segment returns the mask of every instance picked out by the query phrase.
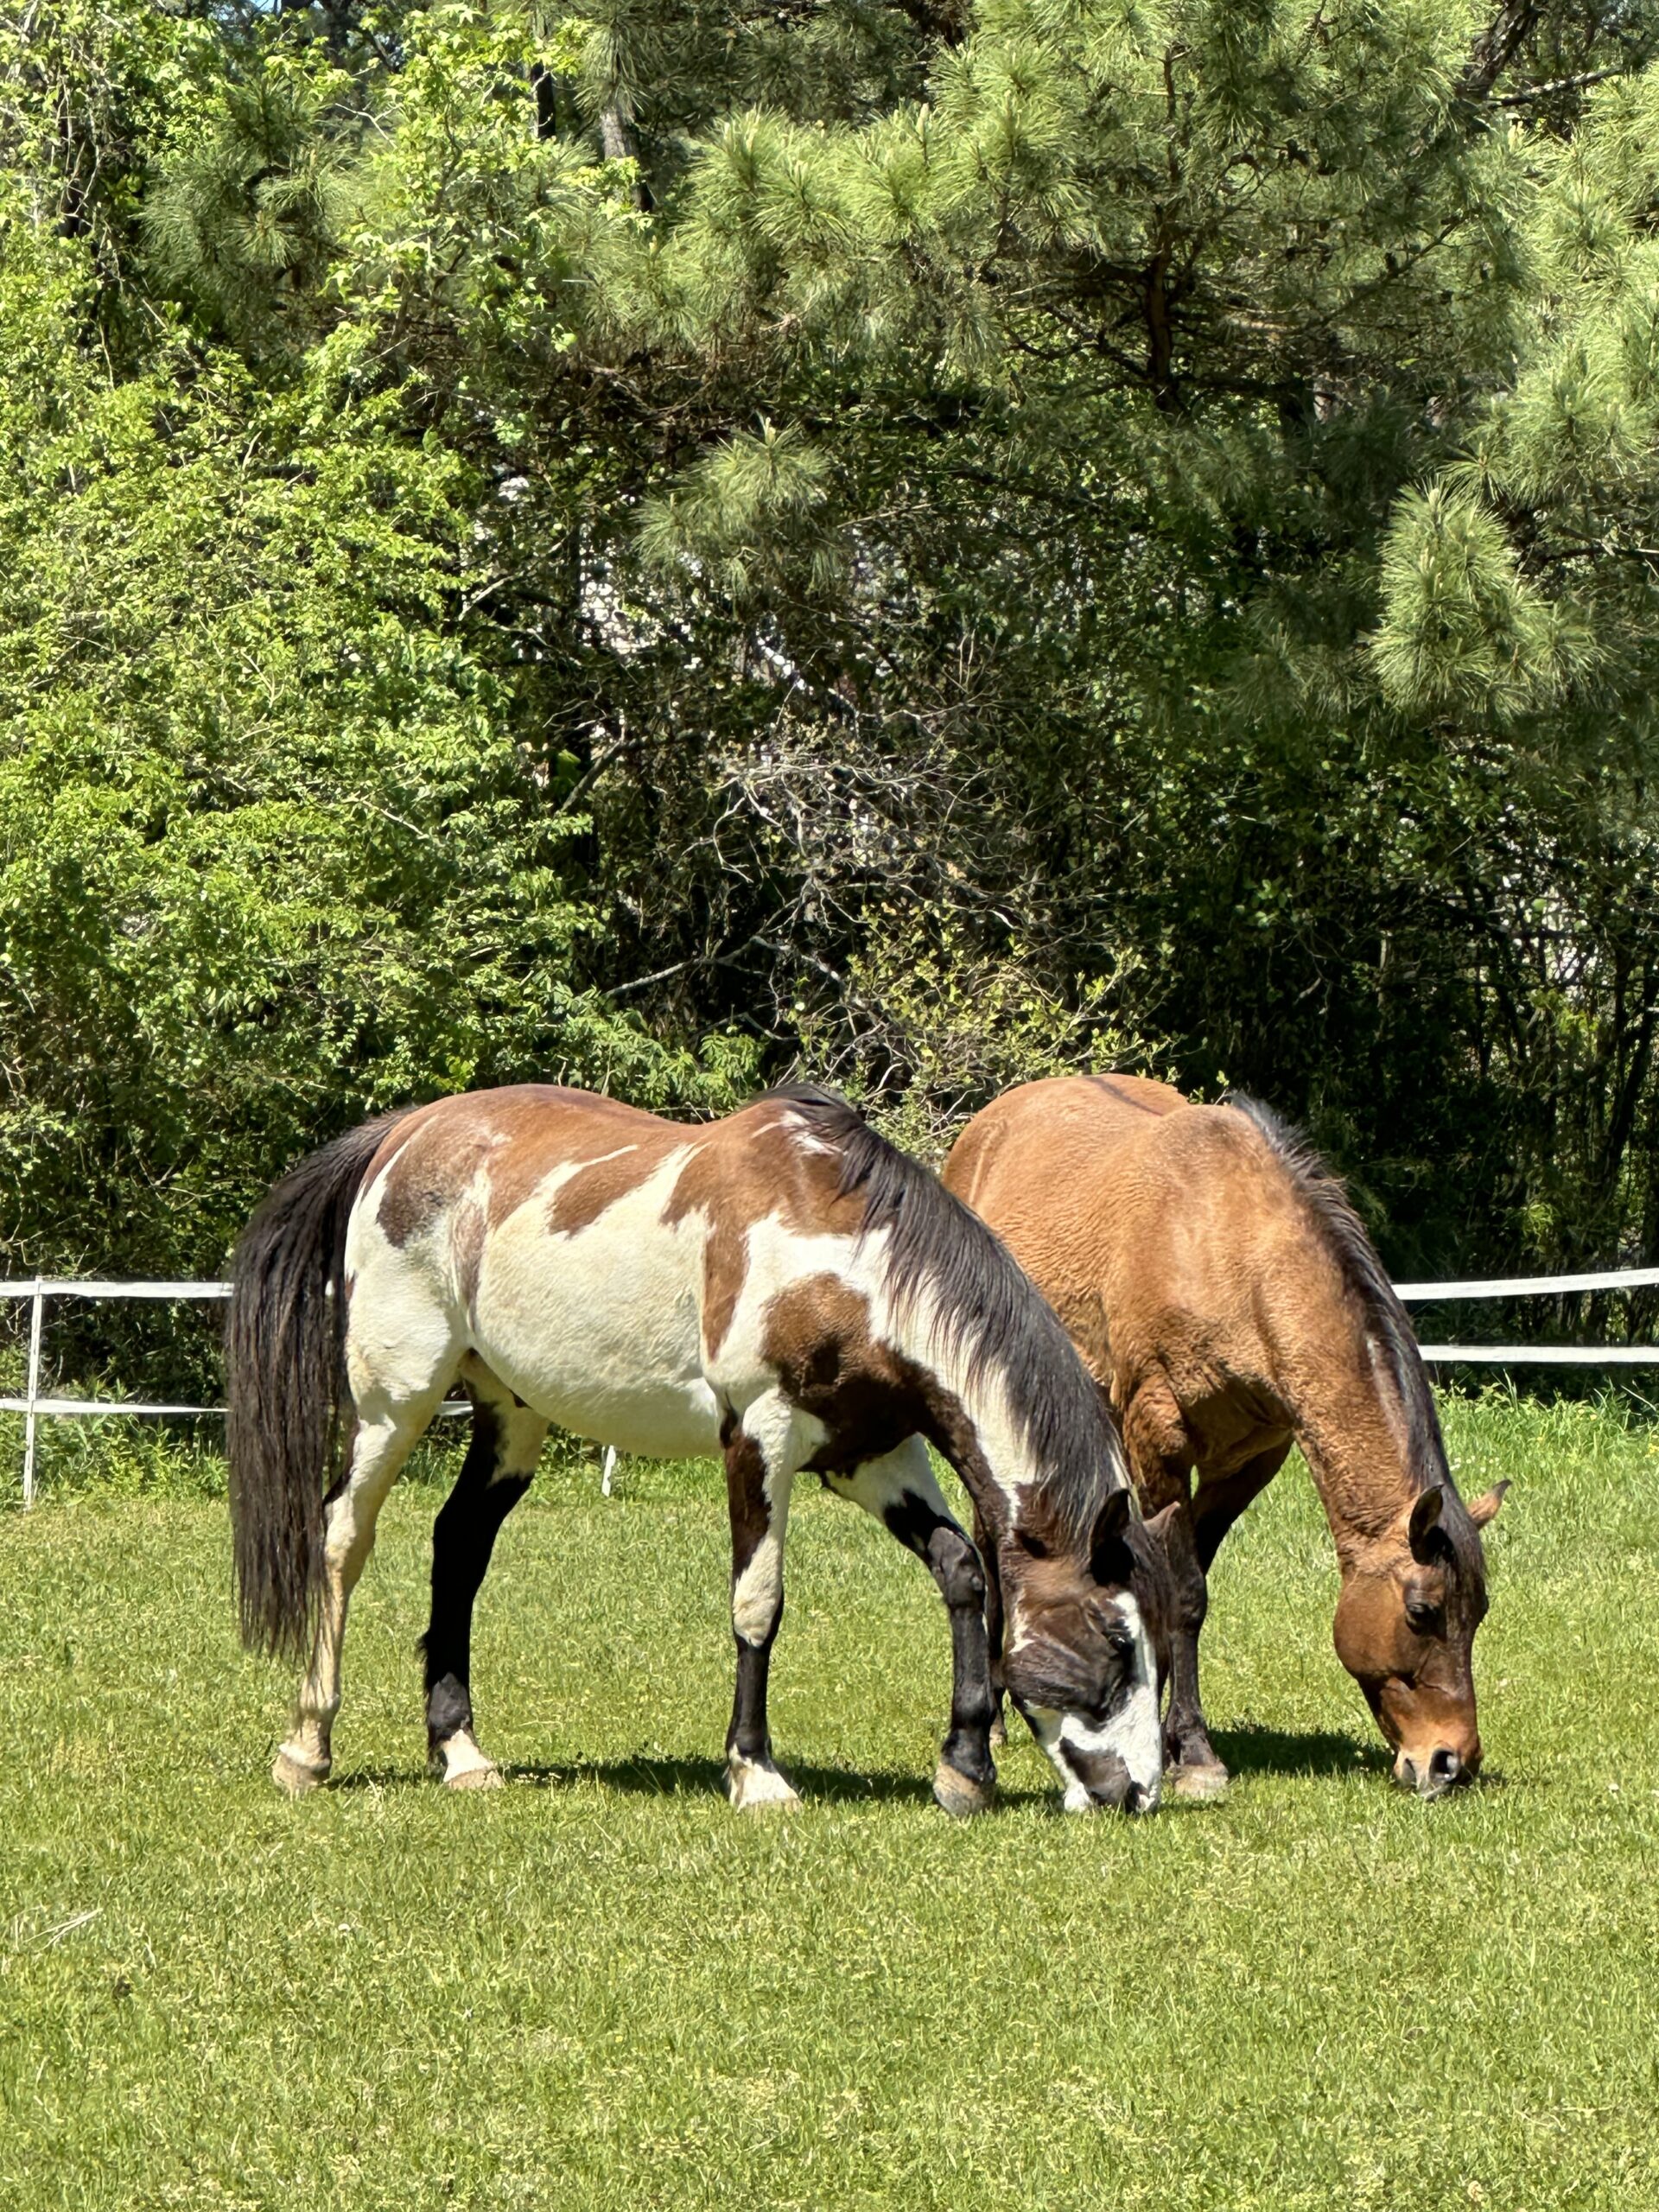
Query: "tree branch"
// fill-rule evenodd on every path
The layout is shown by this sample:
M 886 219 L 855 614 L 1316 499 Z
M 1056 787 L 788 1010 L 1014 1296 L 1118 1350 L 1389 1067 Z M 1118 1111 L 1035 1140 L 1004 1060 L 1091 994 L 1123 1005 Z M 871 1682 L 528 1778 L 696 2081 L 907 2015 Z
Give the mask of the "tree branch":
M 1486 99 L 1494 83 L 1515 55 L 1542 12 L 1542 0 L 1504 0 L 1489 27 L 1476 39 L 1460 87 L 1464 98 L 1478 101 Z
M 1569 92 L 1577 91 L 1630 73 L 1622 65 L 1562 78 L 1494 97 L 1491 105 L 1500 107 L 1522 105 Z

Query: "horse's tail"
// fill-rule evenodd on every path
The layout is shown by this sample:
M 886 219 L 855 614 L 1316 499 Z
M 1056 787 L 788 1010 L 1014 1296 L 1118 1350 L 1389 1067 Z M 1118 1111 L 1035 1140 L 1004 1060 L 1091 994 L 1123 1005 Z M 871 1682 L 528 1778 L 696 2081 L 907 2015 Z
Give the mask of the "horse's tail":
M 324 1503 L 337 1475 L 346 1402 L 345 1248 L 352 1210 L 372 1157 L 399 1114 L 356 1128 L 296 1166 L 267 1194 L 236 1244 L 226 1335 L 229 1492 L 239 1624 L 248 1647 L 303 1656 L 313 1629 L 323 1565 Z

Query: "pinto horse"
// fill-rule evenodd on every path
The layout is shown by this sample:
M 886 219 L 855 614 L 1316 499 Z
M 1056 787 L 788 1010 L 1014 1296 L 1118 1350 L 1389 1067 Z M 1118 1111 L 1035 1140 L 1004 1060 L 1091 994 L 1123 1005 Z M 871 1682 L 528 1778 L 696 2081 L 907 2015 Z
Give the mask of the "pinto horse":
M 1395 1754 L 1395 1779 L 1428 1797 L 1474 1776 L 1481 1759 L 1471 1663 L 1472 1637 L 1488 1607 L 1480 1531 L 1499 1509 L 1503 1483 L 1465 1507 L 1452 1481 L 1431 1390 L 1408 1319 L 1338 1179 L 1269 1110 L 1245 1098 L 1196 1107 L 1171 1087 L 1137 1077 L 1041 1080 L 1012 1090 L 970 1121 L 947 1160 L 943 1180 L 995 1228 L 1058 1311 L 1118 1416 L 1143 1510 L 1160 1516 L 1174 1587 L 1171 1694 L 1164 1735 L 1173 1789 L 1198 1797 L 1224 1788 L 1227 1771 L 1211 1746 L 1198 1693 L 1198 1641 L 1207 1607 L 1206 1575 L 1225 1533 L 1299 1443 L 1325 1506 L 1343 1575 L 1333 1640 Z
M 371 1550 L 378 1512 L 401 1463 L 456 1381 L 473 1400 L 473 1435 L 456 1486 L 435 1519 L 425 1669 L 429 1756 L 451 1785 L 499 1782 L 475 1734 L 469 1671 L 472 1611 L 502 1520 L 527 1488 L 550 1423 L 636 1454 L 723 1456 L 729 1504 L 736 1688 L 727 1748 L 728 1795 L 741 1808 L 798 1802 L 773 1760 L 767 1725 L 767 1669 L 783 1607 L 783 1551 L 792 1476 L 804 1470 L 872 1515 L 929 1567 L 949 1610 L 955 1671 L 950 1716 L 933 1793 L 949 1812 L 977 1811 L 992 1797 L 991 1693 L 981 1562 L 931 1474 L 927 1441 L 954 1465 L 971 1495 L 1009 1614 L 1007 1688 L 1059 1773 L 1068 1809 L 1154 1808 L 1162 1778 L 1151 1592 L 1164 1573 L 1157 1544 L 1135 1517 L 1122 1453 L 1089 1376 L 1052 1311 L 983 1224 L 833 1094 L 788 1087 L 716 1123 L 691 1128 L 565 1087 L 524 1086 L 454 1096 L 359 1127 L 298 1166 L 269 1194 L 238 1245 L 227 1332 L 231 1498 L 241 1626 L 249 1643 L 309 1661 L 273 1778 L 296 1795 L 327 1777 L 348 1599 Z

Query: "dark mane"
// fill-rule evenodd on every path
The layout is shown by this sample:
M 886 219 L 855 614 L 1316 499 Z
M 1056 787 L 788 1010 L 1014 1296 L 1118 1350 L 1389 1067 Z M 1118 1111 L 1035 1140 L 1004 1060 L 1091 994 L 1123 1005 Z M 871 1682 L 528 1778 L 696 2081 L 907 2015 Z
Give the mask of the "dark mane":
M 1281 1164 L 1317 1223 L 1328 1248 L 1366 1312 L 1370 1332 L 1382 1351 L 1407 1421 L 1410 1466 L 1421 1489 L 1440 1484 L 1452 1501 L 1457 1500 L 1434 1402 L 1412 1325 L 1339 1179 L 1301 1133 L 1285 1122 L 1266 1105 L 1241 1094 L 1229 1093 L 1222 1102 L 1250 1122 Z M 1445 1518 L 1463 1517 L 1452 1503 Z
M 925 1285 L 934 1299 L 945 1346 L 963 1358 L 970 1381 L 990 1372 L 998 1377 L 1040 1478 L 1042 1496 L 1066 1539 L 1087 1544 L 1104 1497 L 1128 1483 L 1121 1450 L 1093 1381 L 1056 1314 L 998 1237 L 927 1168 L 887 1141 L 842 1096 L 816 1085 L 780 1084 L 766 1096 L 788 1103 L 823 1141 L 841 1153 L 840 1195 L 862 1195 L 865 1230 L 888 1231 L 887 1286 L 902 1303 Z

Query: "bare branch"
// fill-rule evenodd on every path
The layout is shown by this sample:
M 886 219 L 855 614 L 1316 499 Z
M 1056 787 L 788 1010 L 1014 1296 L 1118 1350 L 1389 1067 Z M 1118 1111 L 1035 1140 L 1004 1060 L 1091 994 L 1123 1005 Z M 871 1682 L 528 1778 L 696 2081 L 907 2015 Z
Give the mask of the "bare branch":
M 1460 88 L 1466 99 L 1485 100 L 1497 80 L 1533 29 L 1542 10 L 1542 0 L 1504 0 L 1489 27 L 1476 39 Z
M 1567 92 L 1580 90 L 1601 82 L 1630 73 L 1624 66 L 1608 67 L 1563 78 L 1493 97 L 1491 105 L 1500 107 L 1522 105 Z

